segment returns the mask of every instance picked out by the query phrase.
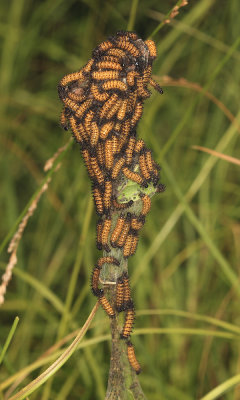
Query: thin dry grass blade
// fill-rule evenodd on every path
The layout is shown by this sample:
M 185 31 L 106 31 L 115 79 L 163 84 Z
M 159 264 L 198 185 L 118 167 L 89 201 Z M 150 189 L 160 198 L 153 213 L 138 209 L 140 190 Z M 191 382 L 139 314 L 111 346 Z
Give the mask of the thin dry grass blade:
M 194 145 L 195 146 L 191 146 L 191 148 L 205 152 L 217 157 L 226 161 L 234 164 L 240 166 L 240 160 L 234 157 L 230 156 L 227 155 L 208 148 L 202 146 Z

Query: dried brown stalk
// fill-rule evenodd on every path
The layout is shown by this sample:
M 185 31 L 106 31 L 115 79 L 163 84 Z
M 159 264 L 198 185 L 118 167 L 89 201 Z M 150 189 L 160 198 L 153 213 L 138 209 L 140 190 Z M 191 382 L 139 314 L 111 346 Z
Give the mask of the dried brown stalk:
M 1 306 L 4 302 L 7 287 L 12 277 L 12 273 L 13 269 L 17 262 L 17 250 L 24 231 L 28 222 L 29 218 L 33 215 L 37 207 L 39 201 L 42 195 L 48 188 L 49 183 L 50 181 L 50 177 L 47 182 L 43 186 L 37 196 L 35 197 L 27 211 L 27 212 L 20 223 L 18 228 L 9 245 L 7 252 L 11 254 L 8 264 L 7 264 L 5 273 L 2 276 L 2 282 L 0 286 L 0 304 Z
M 17 250 L 21 239 L 30 217 L 33 215 L 43 194 L 47 191 L 49 184 L 51 180 L 51 177 L 49 177 L 42 187 L 41 189 L 30 205 L 26 213 L 19 224 L 18 228 L 11 241 L 8 248 L 8 253 L 11 253 L 5 272 L 2 276 L 1 280 L 2 282 L 0 285 L 0 306 L 4 303 L 6 293 L 9 282 L 11 281 L 13 269 L 17 262 Z M 52 168 L 54 163 L 57 158 L 67 147 L 72 139 L 70 139 L 64 146 L 59 148 L 57 152 L 47 161 L 44 167 L 44 170 L 47 171 Z M 62 166 L 59 163 L 55 168 L 54 172 L 58 170 Z

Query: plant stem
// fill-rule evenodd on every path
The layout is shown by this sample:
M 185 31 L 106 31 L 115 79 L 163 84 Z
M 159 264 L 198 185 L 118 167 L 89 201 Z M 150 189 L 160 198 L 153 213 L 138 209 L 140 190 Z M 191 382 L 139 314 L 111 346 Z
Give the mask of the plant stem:
M 126 341 L 120 338 L 120 333 L 122 328 L 120 320 L 120 316 L 118 313 L 117 316 L 111 320 L 112 349 L 111 353 L 110 368 L 109 372 L 108 385 L 105 400 L 127 400 L 131 398 L 133 400 L 147 400 L 143 392 L 136 374 L 132 369 L 128 361 L 127 354 L 127 348 Z M 114 300 L 115 296 L 115 286 L 111 285 L 106 291 L 108 290 L 108 296 L 110 300 Z

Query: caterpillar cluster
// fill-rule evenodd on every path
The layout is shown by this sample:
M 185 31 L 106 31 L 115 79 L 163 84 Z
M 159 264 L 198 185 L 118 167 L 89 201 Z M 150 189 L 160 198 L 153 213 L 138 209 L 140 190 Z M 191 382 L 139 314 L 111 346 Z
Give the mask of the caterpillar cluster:
M 110 304 L 100 284 L 100 277 L 103 266 L 108 264 L 120 269 L 120 261 L 110 253 L 116 248 L 121 251 L 122 258 L 126 259 L 134 254 L 138 245 L 139 233 L 145 222 L 145 218 L 151 208 L 151 200 L 146 190 L 150 184 L 156 193 L 164 190 L 164 186 L 159 183 L 159 166 L 153 159 L 151 151 L 147 147 L 142 139 L 137 139 L 136 132 L 137 125 L 142 115 L 144 100 L 151 96 L 148 84 L 162 94 L 162 88 L 151 78 L 152 64 L 157 55 L 155 43 L 150 40 L 143 41 L 134 32 L 119 32 L 99 45 L 92 53 L 92 57 L 80 71 L 65 76 L 58 85 L 59 96 L 64 105 L 61 117 L 61 125 L 66 130 L 71 128 L 74 138 L 80 145 L 82 154 L 92 185 L 92 190 L 96 211 L 99 216 L 97 224 L 97 248 L 104 251 L 104 256 L 99 259 L 93 270 L 91 283 L 92 291 L 109 317 L 113 318 L 119 312 L 125 311 L 125 320 L 121 336 L 127 342 L 128 356 L 129 361 L 136 373 L 140 373 L 140 367 L 136 359 L 133 346 L 129 341 L 134 321 L 134 307 L 131 295 L 127 271 L 123 272 L 116 282 L 116 295 L 115 304 Z M 140 212 L 134 212 L 134 203 L 132 199 L 123 203 L 118 201 L 119 184 L 126 181 L 131 181 L 138 185 L 138 199 L 141 203 Z

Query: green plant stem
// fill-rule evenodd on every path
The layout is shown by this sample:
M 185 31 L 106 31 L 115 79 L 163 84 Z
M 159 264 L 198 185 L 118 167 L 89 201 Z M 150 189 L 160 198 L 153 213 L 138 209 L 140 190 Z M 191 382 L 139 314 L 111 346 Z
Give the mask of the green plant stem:
M 14 320 L 13 324 L 7 338 L 2 350 L 0 354 L 0 364 L 2 363 L 4 356 L 5 355 L 8 348 L 10 344 L 16 329 L 19 321 L 19 317 L 16 317 Z
M 129 31 L 133 30 L 136 17 L 136 15 L 138 4 L 138 0 L 132 0 L 132 4 L 131 8 L 130 15 L 127 27 L 127 31 Z
M 118 319 L 114 317 L 111 321 L 112 348 L 111 353 L 110 367 L 108 381 L 108 386 L 105 398 L 105 400 L 111 400 L 118 399 L 127 400 L 126 385 L 124 378 L 124 374 L 123 372 L 124 368 L 122 356 L 121 346 L 118 325 Z M 113 291 L 113 288 L 109 289 Z
M 223 383 L 219 385 L 211 391 L 206 395 L 199 400 L 213 400 L 218 398 L 235 386 L 240 383 L 240 374 L 238 374 L 229 379 Z

